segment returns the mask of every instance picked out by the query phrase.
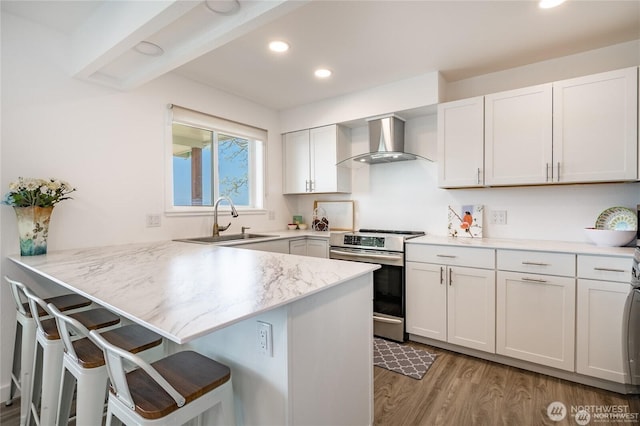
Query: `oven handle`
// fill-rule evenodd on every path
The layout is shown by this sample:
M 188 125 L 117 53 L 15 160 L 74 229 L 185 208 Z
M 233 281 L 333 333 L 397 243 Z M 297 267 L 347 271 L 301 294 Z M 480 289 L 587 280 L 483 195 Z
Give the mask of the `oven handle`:
M 383 317 L 381 317 L 374 315 L 373 318 L 374 321 L 377 321 L 392 324 L 401 324 L 402 322 L 402 320 L 389 318 Z
M 330 249 L 330 253 L 333 253 L 348 256 L 356 257 L 373 259 L 392 260 L 400 260 L 404 259 L 402 255 L 389 255 L 381 254 L 363 253 L 347 251 L 340 250 L 334 249 Z

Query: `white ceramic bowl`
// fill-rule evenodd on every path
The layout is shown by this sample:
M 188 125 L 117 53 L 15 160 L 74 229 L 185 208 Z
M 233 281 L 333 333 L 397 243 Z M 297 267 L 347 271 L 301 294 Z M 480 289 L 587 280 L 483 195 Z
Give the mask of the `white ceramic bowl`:
M 287 226 L 289 230 L 295 230 L 297 227 L 297 225 L 295 224 L 288 224 Z
M 304 230 L 308 228 L 307 224 L 301 223 L 297 225 L 300 230 Z
M 611 230 L 591 228 L 585 228 L 585 233 L 588 239 L 597 246 L 612 247 L 617 247 L 624 246 L 631 242 L 636 237 L 636 231 L 618 230 Z

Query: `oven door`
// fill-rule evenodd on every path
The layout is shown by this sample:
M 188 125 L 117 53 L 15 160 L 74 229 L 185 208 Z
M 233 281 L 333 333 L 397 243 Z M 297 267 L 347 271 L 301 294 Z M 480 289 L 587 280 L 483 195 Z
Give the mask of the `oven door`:
M 401 342 L 405 341 L 405 314 L 404 253 L 332 247 L 330 251 L 330 258 L 335 259 L 380 264 L 381 268 L 374 271 L 373 284 L 374 299 L 373 303 L 374 335 Z

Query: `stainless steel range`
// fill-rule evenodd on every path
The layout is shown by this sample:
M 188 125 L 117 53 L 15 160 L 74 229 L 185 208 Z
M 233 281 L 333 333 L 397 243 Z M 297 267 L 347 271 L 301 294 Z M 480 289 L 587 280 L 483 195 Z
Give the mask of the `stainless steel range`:
M 405 325 L 405 241 L 426 234 L 420 231 L 402 231 L 367 229 L 352 233 L 332 233 L 330 237 L 330 258 L 344 260 L 380 264 L 381 268 L 374 272 L 374 310 L 373 314 L 375 335 L 393 340 L 402 342 L 406 340 Z

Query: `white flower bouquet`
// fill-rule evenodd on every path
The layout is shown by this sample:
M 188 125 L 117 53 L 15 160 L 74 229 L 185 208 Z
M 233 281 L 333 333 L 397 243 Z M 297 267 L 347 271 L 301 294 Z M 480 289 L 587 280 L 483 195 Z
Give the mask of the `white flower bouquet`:
M 68 194 L 77 190 L 67 182 L 53 178 L 49 179 L 25 178 L 20 177 L 17 181 L 11 182 L 9 186 L 9 191 L 4 197 L 2 204 L 18 207 L 27 207 L 31 206 L 44 207 L 52 207 L 63 200 L 70 199 Z

